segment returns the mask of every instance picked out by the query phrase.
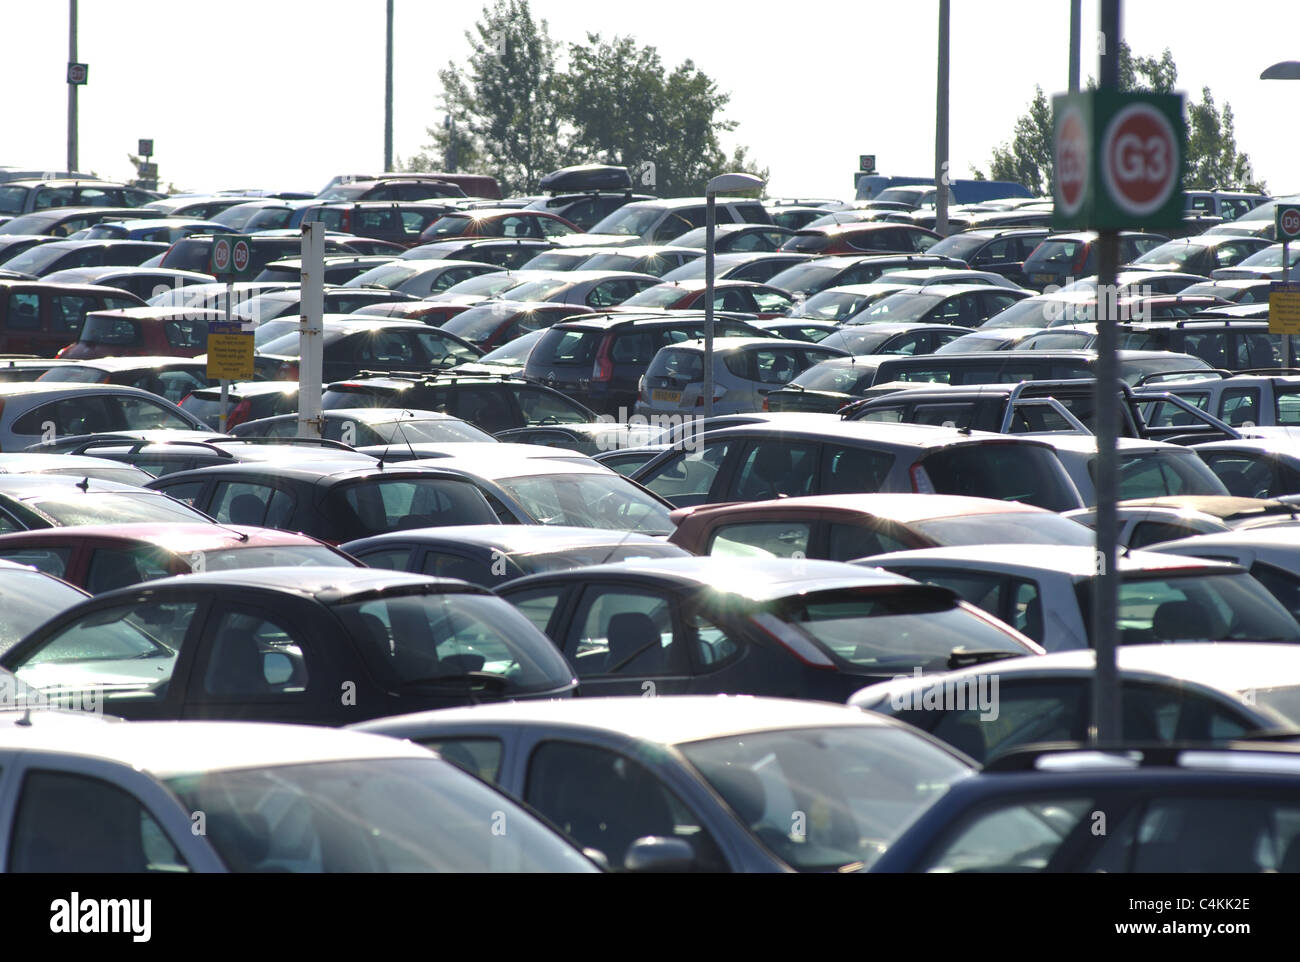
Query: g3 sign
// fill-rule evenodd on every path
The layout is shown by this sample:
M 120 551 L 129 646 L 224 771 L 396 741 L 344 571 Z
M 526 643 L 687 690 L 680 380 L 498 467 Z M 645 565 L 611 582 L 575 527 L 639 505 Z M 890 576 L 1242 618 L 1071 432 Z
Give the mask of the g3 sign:
M 1105 229 L 1179 226 L 1184 216 L 1181 183 L 1184 164 L 1186 134 L 1182 118 L 1182 98 L 1178 95 L 1133 95 L 1101 90 L 1054 98 L 1055 200 L 1054 226 Z

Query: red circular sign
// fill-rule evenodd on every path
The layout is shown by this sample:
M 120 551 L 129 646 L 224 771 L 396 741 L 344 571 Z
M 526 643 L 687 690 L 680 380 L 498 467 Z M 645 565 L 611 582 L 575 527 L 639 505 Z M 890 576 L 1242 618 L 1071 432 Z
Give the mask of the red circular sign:
M 1300 210 L 1292 209 L 1287 209 L 1283 211 L 1281 221 L 1282 231 L 1285 236 L 1289 238 L 1300 236 Z
M 1086 191 L 1089 165 L 1087 131 L 1081 111 L 1073 106 L 1065 111 L 1058 129 L 1054 149 L 1055 158 L 1056 186 L 1062 212 L 1070 217 L 1080 209 Z
M 212 252 L 213 265 L 218 273 L 224 273 L 228 269 L 231 257 L 231 246 L 228 240 L 222 239 L 217 239 L 214 243 L 213 254 Z
M 1177 185 L 1181 170 L 1178 141 L 1172 125 L 1164 113 L 1150 104 L 1134 103 L 1117 112 L 1108 125 L 1102 141 L 1102 159 L 1103 177 L 1112 200 L 1126 213 L 1139 216 L 1153 213 L 1164 205 Z
M 232 256 L 235 271 L 241 273 L 245 271 L 248 265 L 250 257 L 250 249 L 247 241 L 241 240 L 234 244 Z

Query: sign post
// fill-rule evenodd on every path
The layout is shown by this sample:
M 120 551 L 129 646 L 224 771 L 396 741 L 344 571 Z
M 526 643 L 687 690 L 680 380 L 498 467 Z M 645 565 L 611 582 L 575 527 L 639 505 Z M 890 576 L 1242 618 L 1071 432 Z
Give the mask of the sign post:
M 1181 95 L 1129 94 L 1118 92 L 1119 0 L 1101 0 L 1101 34 L 1105 41 L 1096 90 L 1054 97 L 1054 228 L 1087 228 L 1099 230 L 1097 294 L 1098 359 L 1095 401 L 1097 450 L 1096 484 L 1097 510 L 1092 616 L 1096 668 L 1092 694 L 1091 742 L 1099 746 L 1115 745 L 1121 738 L 1121 694 L 1117 666 L 1119 580 L 1117 558 L 1119 484 L 1117 442 L 1121 385 L 1118 378 L 1116 277 L 1119 257 L 1118 231 L 1125 228 L 1179 226 L 1183 215 L 1182 177 L 1187 148 Z
M 1289 245 L 1292 240 L 1300 239 L 1300 205 L 1278 203 L 1275 212 L 1275 236 L 1282 244 L 1282 281 L 1280 285 L 1275 283 L 1270 289 L 1269 333 L 1281 333 L 1283 337 L 1284 366 L 1293 366 L 1295 361 L 1292 349 L 1292 335 L 1300 332 L 1295 320 L 1300 309 L 1300 288 L 1294 289 L 1289 277 Z
M 254 336 L 251 328 L 246 330 L 243 324 L 232 320 L 233 289 L 235 279 L 248 274 L 251 266 L 251 249 L 247 237 L 240 235 L 217 235 L 213 239 L 210 255 L 209 272 L 226 283 L 224 317 L 223 322 L 209 322 L 207 342 L 207 378 L 221 380 L 219 431 L 225 433 L 228 419 L 229 385 L 231 380 L 251 380 L 254 375 Z

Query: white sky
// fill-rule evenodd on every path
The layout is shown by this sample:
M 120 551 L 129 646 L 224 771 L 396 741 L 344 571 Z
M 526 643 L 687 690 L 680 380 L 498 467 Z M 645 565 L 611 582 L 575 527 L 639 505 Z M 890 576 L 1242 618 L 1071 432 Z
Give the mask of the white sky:
M 383 161 L 384 0 L 80 0 L 78 59 L 89 64 L 89 82 L 80 92 L 80 167 L 115 180 L 134 175 L 127 158 L 141 137 L 153 137 L 161 179 L 185 190 L 239 187 L 316 190 L 335 174 L 379 171 Z M 725 115 L 739 124 L 723 145 L 745 144 L 771 172 L 771 194 L 849 197 L 859 153 L 876 153 L 881 173 L 920 175 L 933 172 L 936 0 L 829 0 L 785 4 L 712 0 L 533 0 L 533 12 L 562 43 L 584 40 L 586 32 L 629 35 L 657 47 L 668 68 L 689 57 L 733 97 Z M 1197 98 L 1203 85 L 1235 109 L 1237 141 L 1274 192 L 1299 191 L 1297 105 L 1300 81 L 1260 81 L 1259 72 L 1274 61 L 1300 58 L 1300 0 L 1127 0 L 1123 33 L 1136 53 L 1156 55 L 1168 45 L 1179 67 L 1179 89 Z M 1068 0 L 952 0 L 951 151 L 953 177 L 967 176 L 970 163 L 987 169 L 991 148 L 1007 138 L 1038 82 L 1050 96 L 1067 85 Z M 0 61 L 0 164 L 60 168 L 66 160 L 67 3 L 63 0 L 0 0 L 5 42 Z M 480 0 L 396 0 L 394 152 L 408 157 L 426 143 L 425 128 L 440 121 L 438 69 L 469 51 L 463 34 L 481 14 Z M 1098 2 L 1083 0 L 1083 77 L 1097 72 Z

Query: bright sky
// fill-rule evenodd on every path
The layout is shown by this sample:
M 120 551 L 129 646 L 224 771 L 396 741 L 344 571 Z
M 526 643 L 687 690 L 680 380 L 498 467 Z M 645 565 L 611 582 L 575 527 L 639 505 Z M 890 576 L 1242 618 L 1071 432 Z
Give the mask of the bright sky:
M 89 64 L 89 84 L 80 93 L 80 167 L 115 180 L 134 175 L 127 158 L 141 137 L 153 137 L 161 179 L 183 189 L 253 188 L 317 190 L 334 174 L 377 172 L 383 161 L 384 0 L 80 0 L 78 59 Z M 739 123 L 724 145 L 744 144 L 771 172 L 771 194 L 850 197 L 859 153 L 876 153 L 881 173 L 919 176 L 933 171 L 937 0 L 823 0 L 802 5 L 687 0 L 598 0 L 533 0 L 533 10 L 561 43 L 583 40 L 589 32 L 628 34 L 657 48 L 669 68 L 689 57 L 733 96 L 725 115 Z M 1259 71 L 1278 60 L 1300 59 L 1300 3 L 1295 0 L 1129 0 L 1124 5 L 1124 37 L 1140 56 L 1170 48 L 1179 68 L 1179 89 L 1195 95 L 1206 85 L 1235 111 L 1237 141 L 1274 192 L 1300 191 L 1296 110 L 1300 81 L 1261 81 Z M 952 0 L 951 139 L 952 175 L 967 176 L 971 163 L 987 169 L 991 148 L 1007 138 L 1038 82 L 1049 95 L 1067 87 L 1069 0 Z M 7 42 L 0 63 L 0 86 L 6 93 L 0 142 L 0 165 L 63 168 L 66 158 L 67 3 L 63 0 L 0 0 Z M 484 6 L 477 0 L 396 0 L 394 151 L 405 158 L 426 144 L 425 127 L 440 122 L 438 69 L 469 52 L 464 35 Z M 1083 76 L 1097 73 L 1098 3 L 1083 0 Z

